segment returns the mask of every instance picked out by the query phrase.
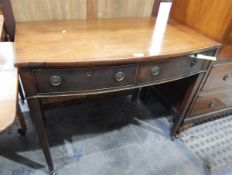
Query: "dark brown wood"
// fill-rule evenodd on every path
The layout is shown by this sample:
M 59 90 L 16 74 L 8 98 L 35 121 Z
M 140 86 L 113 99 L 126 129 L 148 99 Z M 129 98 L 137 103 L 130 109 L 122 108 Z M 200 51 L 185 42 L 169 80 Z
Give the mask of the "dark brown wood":
M 203 91 L 207 91 L 212 90 L 221 89 L 229 87 L 232 87 L 232 62 L 228 62 L 226 63 L 216 64 L 213 66 L 209 76 L 203 88 Z
M 20 128 L 19 130 L 18 130 L 21 135 L 25 135 L 27 130 L 27 128 L 25 120 L 19 104 L 18 102 L 17 105 L 17 116 L 19 120 Z
M 196 59 L 182 58 L 178 63 L 182 66 L 181 68 L 176 64 L 172 64 L 182 56 L 186 56 L 213 49 L 218 48 L 220 44 L 206 37 L 174 20 L 171 20 L 163 26 L 165 31 L 159 40 L 154 36 L 161 33 L 156 29 L 156 18 L 131 18 L 129 19 L 97 20 L 79 21 L 56 21 L 38 22 L 18 23 L 17 30 L 16 53 L 17 57 L 15 64 L 18 68 L 29 104 L 30 111 L 33 118 L 48 165 L 51 171 L 53 166 L 49 150 L 46 133 L 44 128 L 42 108 L 40 104 L 41 100 L 45 98 L 67 97 L 102 94 L 134 89 L 172 81 L 198 73 L 197 79 L 190 84 L 183 98 L 181 105 L 179 117 L 180 119 L 175 125 L 172 135 L 176 134 L 199 87 L 201 81 L 208 66 L 208 61 L 197 60 L 199 62 L 193 61 Z M 153 65 L 153 61 L 160 64 L 161 61 L 166 61 L 163 73 L 159 80 L 148 81 L 144 74 L 142 83 L 138 83 L 141 69 L 141 64 L 146 63 Z M 178 66 L 178 71 L 170 73 L 171 68 Z M 115 80 L 115 74 L 120 72 L 118 80 Z M 148 69 L 150 65 L 146 65 L 143 69 Z M 125 78 L 121 80 L 123 74 Z M 180 70 L 184 67 L 184 71 Z
M 60 92 L 75 91 L 83 91 L 103 89 L 114 88 L 112 87 L 130 86 L 135 85 L 135 78 L 137 67 L 136 63 L 133 65 L 115 66 L 95 68 L 90 68 L 68 69 L 49 69 L 35 70 L 34 73 L 38 93 Z M 51 79 L 55 77 L 53 76 L 60 77 L 61 85 L 51 85 Z M 117 79 L 117 75 L 120 76 L 120 72 L 124 77 Z
M 206 61 L 189 57 L 182 57 L 184 58 L 180 58 L 173 60 L 159 63 L 155 62 L 151 62 L 143 64 L 142 65 L 140 71 L 139 79 L 139 83 L 146 83 L 154 81 L 169 79 L 170 79 L 189 76 L 206 70 L 204 66 L 205 63 L 206 65 Z
M 191 117 L 186 118 L 184 121 L 184 126 L 185 124 L 194 123 L 192 124 L 197 123 L 195 124 L 199 123 L 199 124 L 201 123 L 210 121 L 224 117 L 232 114 L 232 109 L 230 106 L 229 108 L 225 108 L 211 112 L 205 113 L 204 114 Z
M 28 103 L 29 107 L 31 116 L 35 125 L 38 135 L 40 143 L 42 147 L 45 157 L 46 160 L 50 171 L 52 172 L 54 169 L 52 160 L 51 155 L 49 150 L 49 146 L 47 136 L 44 125 L 43 114 L 43 113 L 39 99 L 31 99 L 26 101 L 28 101 Z M 36 94 L 36 88 L 34 82 L 33 75 L 30 69 L 22 69 L 19 71 L 23 86 L 24 87 L 26 96 L 32 96 Z
M 215 91 L 211 93 L 204 93 L 199 96 L 196 101 L 193 108 L 188 117 L 191 117 L 206 113 L 214 111 L 225 108 L 232 107 L 232 100 L 231 95 L 232 89 L 224 89 L 226 90 Z
M 187 90 L 186 94 L 181 102 L 183 104 L 179 105 L 181 106 L 180 110 L 181 112 L 178 117 L 176 117 L 174 125 L 171 133 L 172 137 L 176 137 L 178 134 L 180 130 L 179 130 L 183 123 L 184 123 L 184 119 L 185 119 L 191 106 L 193 102 L 195 97 L 196 97 L 199 92 L 199 90 L 201 83 L 204 78 L 206 74 L 204 73 L 200 73 L 202 74 L 199 74 L 195 82 L 190 84 Z
M 17 55 L 15 63 L 16 67 L 54 67 L 64 67 L 68 66 L 73 68 L 82 67 L 117 65 L 141 62 L 158 61 L 201 52 L 219 47 L 220 44 L 189 28 L 174 20 L 170 20 L 168 24 L 160 24 L 165 32 L 160 37 L 155 37 L 158 29 L 156 29 L 156 17 L 149 18 L 134 18 L 106 20 L 68 21 L 55 21 L 35 22 L 17 23 L 16 54 Z M 56 47 L 56 52 L 53 51 Z
M 8 0 L 1 0 L 0 3 L 0 9 L 3 13 L 4 19 L 4 28 L 6 35 L 6 40 L 10 41 L 14 41 L 15 39 L 15 30 L 16 26 L 14 17 L 10 1 Z
M 199 75 L 195 75 L 187 78 L 179 79 L 181 80 L 173 81 L 168 83 L 164 83 L 159 85 L 153 86 L 152 90 L 161 99 L 168 108 L 170 108 L 173 113 L 174 119 L 174 121 L 176 121 L 185 106 L 184 102 L 183 104 L 182 102 L 190 86 L 191 85 L 195 83 L 198 76 Z
M 32 100 L 28 100 L 28 104 L 30 109 L 31 116 L 33 119 L 37 132 L 42 149 L 44 153 L 47 164 L 50 172 L 54 171 L 54 168 L 50 152 L 49 147 L 49 145 L 46 132 L 42 115 L 41 107 L 40 102 L 38 99 L 34 99 Z
M 152 16 L 157 16 L 159 9 L 161 1 L 162 0 L 154 0 L 152 11 L 151 17 Z

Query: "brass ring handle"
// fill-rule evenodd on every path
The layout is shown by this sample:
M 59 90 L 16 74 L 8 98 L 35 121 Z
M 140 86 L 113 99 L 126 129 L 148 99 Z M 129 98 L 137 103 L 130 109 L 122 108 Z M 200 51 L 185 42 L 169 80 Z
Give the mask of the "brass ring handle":
M 62 82 L 62 80 L 60 76 L 54 75 L 55 76 L 51 76 L 50 79 L 50 84 L 53 86 L 59 86 Z
M 230 75 L 225 75 L 223 78 L 224 81 L 228 81 L 230 77 L 228 76 Z
M 125 73 L 120 71 L 116 73 L 115 74 L 115 80 L 119 82 L 123 81 L 125 78 Z
M 159 66 L 153 66 L 151 69 L 151 75 L 154 76 L 158 75 L 160 71 L 160 70 Z

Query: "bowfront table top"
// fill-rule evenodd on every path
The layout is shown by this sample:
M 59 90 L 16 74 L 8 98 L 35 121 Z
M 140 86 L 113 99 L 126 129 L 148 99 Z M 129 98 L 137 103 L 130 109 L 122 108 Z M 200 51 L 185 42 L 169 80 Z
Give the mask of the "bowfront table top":
M 17 67 L 30 66 L 50 66 L 50 67 L 67 65 L 75 67 L 77 66 L 106 65 L 141 62 L 180 56 L 211 49 L 219 46 L 218 43 L 187 27 L 173 20 L 169 20 L 168 24 L 158 20 L 152 16 L 147 18 L 138 18 L 94 20 L 64 21 L 53 21 L 33 22 L 17 23 L 16 32 L 16 59 L 15 64 Z
M 17 90 L 18 76 L 16 68 L 13 67 L 15 57 L 14 50 L 14 44 L 13 44 L 9 42 L 0 42 L 0 83 L 1 81 L 0 90 L 0 132 L 4 131 L 6 129 L 14 122 L 16 115 L 17 94 Z

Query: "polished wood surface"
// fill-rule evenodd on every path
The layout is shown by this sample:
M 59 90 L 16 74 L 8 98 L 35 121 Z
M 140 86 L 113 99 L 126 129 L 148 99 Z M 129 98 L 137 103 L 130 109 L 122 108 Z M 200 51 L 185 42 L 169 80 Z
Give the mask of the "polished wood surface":
M 136 17 L 146 17 L 150 16 L 152 12 L 153 4 L 157 0 L 64 0 L 60 1 L 54 0 L 40 0 L 36 1 L 32 0 L 22 0 L 24 1 L 16 0 L 11 0 L 15 17 L 17 22 L 28 21 L 56 20 L 65 20 L 88 19 L 111 18 Z M 155 4 L 159 5 L 158 3 Z
M 232 61 L 232 40 L 231 42 L 225 43 L 221 49 L 220 50 L 218 56 L 219 59 L 222 60 Z
M 224 89 L 226 90 L 217 91 L 210 93 L 209 94 L 205 93 L 202 94 L 198 97 L 192 110 L 190 113 L 189 117 L 193 117 L 198 115 L 208 113 L 214 111 L 220 110 L 220 109 L 232 107 L 232 100 L 231 95 L 232 89 Z
M 10 0 L 1 0 L 0 3 L 0 10 L 1 10 L 4 17 L 4 32 L 5 36 L 4 40 L 13 42 L 15 38 L 15 21 Z
M 227 37 L 230 31 L 231 26 L 232 22 L 232 1 L 230 0 L 177 0 L 173 0 L 173 3 L 171 12 L 170 16 L 175 19 L 176 19 L 206 35 L 210 37 L 219 41 L 224 41 Z
M 17 67 L 28 66 L 63 66 L 69 64 L 69 66 L 77 67 L 94 65 L 94 66 L 114 64 L 131 63 L 158 60 L 190 54 L 217 47 L 220 44 L 177 22 L 172 20 L 167 24 L 163 24 L 156 23 L 156 18 L 129 18 L 127 19 L 98 20 L 62 21 L 33 22 L 19 23 L 17 24 L 16 35 L 16 59 L 15 64 Z
M 113 66 L 93 68 L 61 69 L 43 69 L 34 71 L 35 79 L 37 85 L 38 93 L 59 92 L 70 92 L 68 91 L 84 92 L 92 90 L 102 90 L 106 89 L 117 88 L 127 86 L 131 86 L 135 85 L 137 66 L 135 63 L 130 65 L 118 66 Z M 61 78 L 60 79 L 60 83 L 55 85 L 53 85 L 52 79 L 57 77 Z
M 209 76 L 203 88 L 203 91 L 205 91 L 221 89 L 229 87 L 232 87 L 232 62 L 227 62 L 229 63 L 217 64 L 213 66 Z
M 18 78 L 17 70 L 13 67 L 14 59 L 15 59 L 14 50 L 14 44 L 8 42 L 6 43 L 1 42 L 0 45 L 0 83 L 1 81 L 0 90 L 0 132 L 4 131 L 6 129 L 14 122 L 16 115 L 17 94 Z
M 203 60 L 200 60 L 186 56 L 187 57 L 184 57 L 159 63 L 153 62 L 143 63 L 141 66 L 139 73 L 139 79 L 138 77 L 139 84 L 142 84 L 150 82 L 166 81 L 170 79 L 177 79 L 196 74 L 202 71 L 203 72 L 207 70 L 208 66 L 207 61 Z

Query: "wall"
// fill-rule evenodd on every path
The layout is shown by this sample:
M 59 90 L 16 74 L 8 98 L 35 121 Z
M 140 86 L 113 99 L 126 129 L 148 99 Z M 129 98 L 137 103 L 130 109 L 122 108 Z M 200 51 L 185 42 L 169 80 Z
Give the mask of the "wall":
M 132 17 L 139 17 L 150 16 L 152 11 L 153 3 L 158 0 L 11 0 L 15 18 L 17 22 L 22 21 L 30 21 L 49 20 L 53 20 L 84 19 L 105 18 L 109 18 Z

